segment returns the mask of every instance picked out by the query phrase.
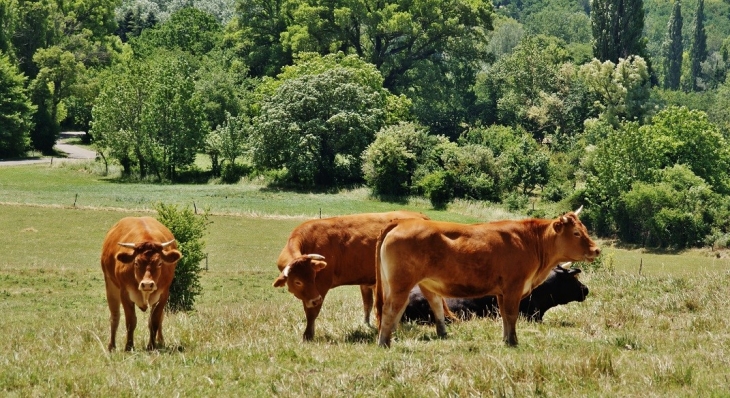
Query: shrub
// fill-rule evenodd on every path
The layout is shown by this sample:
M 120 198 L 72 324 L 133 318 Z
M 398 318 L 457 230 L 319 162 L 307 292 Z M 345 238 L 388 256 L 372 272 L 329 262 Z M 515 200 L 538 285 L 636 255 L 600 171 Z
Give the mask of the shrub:
M 444 208 L 453 197 L 454 176 L 450 173 L 445 171 L 438 171 L 427 175 L 421 180 L 419 185 L 423 191 L 425 196 L 429 199 L 433 207 L 437 209 Z
M 209 220 L 207 214 L 197 215 L 188 207 L 181 210 L 175 205 L 159 203 L 154 206 L 158 213 L 158 220 L 170 229 L 175 237 L 178 247 L 183 256 L 177 264 L 173 281 L 170 287 L 170 295 L 167 306 L 170 311 L 188 311 L 192 310 L 197 296 L 201 293 L 201 286 L 199 280 L 199 275 L 202 270 L 199 264 L 205 257 L 204 249 L 205 245 L 202 238 Z

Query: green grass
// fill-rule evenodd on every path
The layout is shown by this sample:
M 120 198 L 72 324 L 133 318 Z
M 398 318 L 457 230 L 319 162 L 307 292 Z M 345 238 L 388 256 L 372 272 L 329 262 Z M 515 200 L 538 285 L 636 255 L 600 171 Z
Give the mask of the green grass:
M 580 274 L 592 291 L 586 301 L 550 310 L 541 325 L 518 321 L 519 347 L 510 349 L 501 342 L 501 320 L 484 319 L 450 325 L 448 339 L 438 339 L 432 326 L 400 325 L 390 351 L 376 347 L 374 330 L 361 324 L 360 291 L 352 285 L 335 289 L 326 298 L 313 343 L 301 343 L 305 318 L 300 303 L 284 290 L 270 286 L 278 272 L 274 262 L 291 229 L 306 218 L 324 215 L 406 208 L 424 211 L 434 218 L 468 222 L 509 216 L 501 210 L 472 203 L 458 203 L 447 211 L 437 212 L 418 199 L 401 205 L 372 201 L 362 189 L 335 194 L 275 192 L 255 184 L 178 186 L 116 183 L 99 177 L 86 166 L 43 166 L 0 167 L 0 305 L 0 395 L 12 397 L 41 396 L 263 396 L 309 397 L 374 396 L 642 396 L 726 396 L 730 363 L 730 323 L 726 304 L 730 301 L 730 265 L 727 259 L 701 251 L 669 254 L 604 246 L 606 268 Z M 163 326 L 167 348 L 154 352 L 108 353 L 108 315 L 99 256 L 105 231 L 122 216 L 148 214 L 157 200 L 187 205 L 194 200 L 199 209 L 209 205 L 213 213 L 206 237 L 209 269 L 201 274 L 202 293 L 193 312 L 167 314 Z M 147 314 L 139 312 L 135 346 L 145 347 Z M 80 193 L 76 208 L 72 207 L 74 193 Z

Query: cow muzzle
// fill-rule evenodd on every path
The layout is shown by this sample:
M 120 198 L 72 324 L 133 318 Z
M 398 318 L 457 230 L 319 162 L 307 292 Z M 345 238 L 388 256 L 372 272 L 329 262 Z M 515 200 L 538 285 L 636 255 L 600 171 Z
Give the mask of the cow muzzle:
M 138 289 L 143 292 L 152 292 L 156 290 L 156 283 L 152 280 L 144 280 L 139 283 Z
M 305 306 L 308 308 L 313 308 L 321 305 L 323 301 L 323 299 L 321 295 L 313 299 L 308 300 L 304 300 Z

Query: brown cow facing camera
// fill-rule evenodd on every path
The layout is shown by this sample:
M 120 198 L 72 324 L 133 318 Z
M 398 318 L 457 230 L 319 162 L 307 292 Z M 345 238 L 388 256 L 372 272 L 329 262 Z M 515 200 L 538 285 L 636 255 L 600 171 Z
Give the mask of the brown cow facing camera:
M 312 340 L 314 336 L 315 321 L 321 311 L 323 300 L 330 289 L 344 285 L 360 285 L 364 312 L 364 322 L 368 325 L 373 303 L 373 286 L 375 282 L 375 247 L 381 231 L 391 220 L 412 218 L 427 219 L 424 214 L 407 211 L 394 211 L 381 213 L 366 213 L 311 220 L 303 223 L 294 229 L 279 256 L 277 263 L 280 273 L 273 283 L 274 288 L 286 286 L 293 295 L 302 301 L 307 322 L 303 336 L 303 340 Z
M 376 284 L 375 307 L 379 330 L 378 344 L 389 348 L 392 334 L 406 307 L 411 289 L 417 285 L 428 302 L 435 317 L 437 334 L 445 337 L 446 330 L 443 298 L 475 297 L 496 295 L 503 326 L 503 341 L 508 345 L 517 345 L 516 323 L 521 299 L 528 295 L 548 277 L 556 264 L 569 261 L 593 261 L 600 253 L 598 246 L 591 240 L 585 227 L 577 217 L 582 207 L 575 212 L 569 212 L 553 220 L 540 219 L 508 220 L 470 225 L 448 222 L 410 219 L 392 222 L 383 231 L 376 247 Z
M 178 250 L 174 237 L 170 230 L 154 218 L 148 217 L 126 217 L 117 222 L 107 233 L 102 247 L 101 264 L 105 280 L 107 301 L 110 312 L 111 333 L 108 348 L 112 352 L 116 347 L 116 334 L 120 318 L 120 303 L 124 311 L 127 334 L 125 350 L 133 350 L 133 336 L 137 321 L 135 305 L 145 312 L 150 307 L 149 330 L 150 335 L 147 349 L 152 350 L 164 344 L 162 325 L 164 309 L 169 297 L 169 288 L 172 282 L 177 262 L 182 256 Z

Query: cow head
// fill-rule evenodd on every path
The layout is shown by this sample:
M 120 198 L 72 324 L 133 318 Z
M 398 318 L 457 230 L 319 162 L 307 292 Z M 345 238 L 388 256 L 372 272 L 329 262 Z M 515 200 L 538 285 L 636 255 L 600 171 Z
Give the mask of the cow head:
M 173 243 L 175 239 L 164 243 L 149 242 L 135 243 L 127 243 L 119 242 L 117 245 L 133 249 L 132 253 L 124 251 L 117 253 L 116 258 L 119 261 L 126 264 L 133 264 L 135 278 L 138 283 L 138 289 L 142 294 L 146 304 L 148 303 L 149 295 L 157 289 L 157 284 L 164 267 L 170 264 L 175 264 L 182 256 L 180 252 L 174 248 L 168 251 L 163 250 Z
M 281 287 L 286 284 L 289 290 L 294 296 L 303 301 L 305 306 L 309 308 L 315 307 L 322 304 L 323 299 L 316 287 L 315 280 L 317 272 L 325 268 L 327 264 L 324 257 L 318 254 L 308 254 L 297 257 L 288 263 L 282 270 L 280 274 L 275 280 L 273 284 L 274 287 Z
M 557 261 L 585 261 L 592 262 L 600 253 L 600 249 L 590 237 L 585 227 L 577 217 L 583 207 L 582 206 L 574 212 L 569 212 L 553 221 L 552 225 L 557 237 L 557 254 L 560 258 Z
M 578 268 L 568 268 L 559 265 L 555 267 L 547 279 L 532 292 L 533 297 L 543 295 L 541 294 L 549 295 L 551 304 L 556 305 L 563 305 L 575 301 L 581 302 L 584 301 L 589 292 L 589 288 L 578 280 L 577 276 L 582 270 Z

